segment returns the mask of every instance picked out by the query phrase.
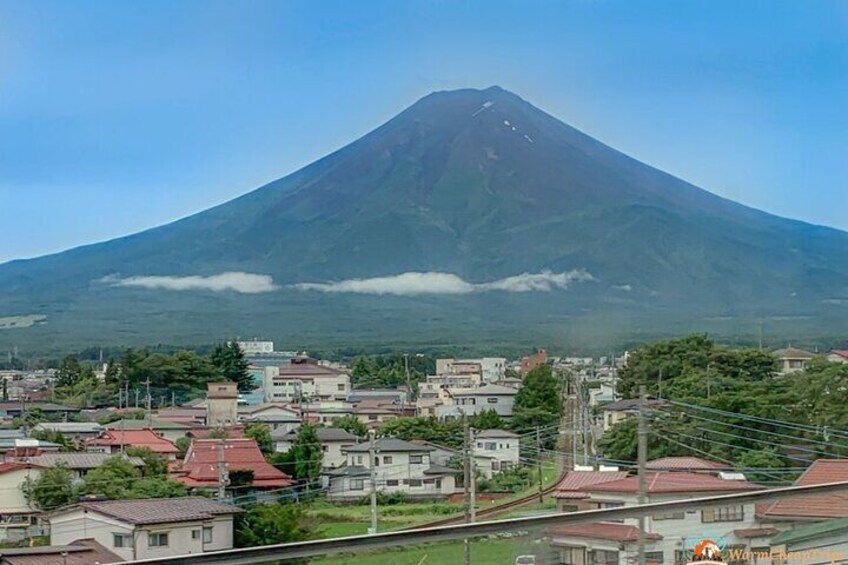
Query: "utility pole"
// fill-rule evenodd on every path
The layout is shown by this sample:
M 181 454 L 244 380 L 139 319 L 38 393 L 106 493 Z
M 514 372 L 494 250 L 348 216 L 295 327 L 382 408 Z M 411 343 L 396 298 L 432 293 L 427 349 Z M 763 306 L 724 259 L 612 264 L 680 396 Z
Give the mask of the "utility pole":
M 575 396 L 575 401 L 571 403 L 572 421 L 572 451 L 571 468 L 568 470 L 573 470 L 577 464 L 578 442 L 577 436 L 578 430 L 578 420 L 576 394 Z
M 409 354 L 404 352 L 405 379 L 406 381 L 407 392 L 407 396 L 411 402 L 413 400 L 412 395 L 413 391 L 412 390 L 410 373 L 409 366 Z
M 135 409 L 138 409 L 139 405 L 139 398 L 140 392 L 138 388 L 137 387 L 134 391 L 135 395 Z
M 226 488 L 229 484 L 229 477 L 224 455 L 224 439 L 218 439 L 217 451 L 218 469 L 218 484 L 217 497 L 219 501 L 223 502 L 226 497 Z
M 472 474 L 472 469 L 473 449 L 471 443 L 471 435 L 468 420 L 463 410 L 462 417 L 463 422 L 464 452 L 464 464 L 463 468 L 464 472 L 465 515 L 465 522 L 470 523 L 473 521 L 472 516 L 472 509 L 473 505 L 472 496 L 472 484 L 474 481 Z M 464 565 L 471 565 L 470 544 L 468 538 L 464 538 Z
M 579 393 L 581 410 L 580 414 L 581 422 L 581 436 L 583 455 L 583 465 L 586 466 L 589 464 L 588 451 L 588 401 L 588 388 L 584 380 L 580 385 Z
M 146 418 L 148 427 L 152 427 L 151 400 L 150 385 L 151 383 L 148 377 L 147 380 L 142 383 L 146 386 Z
M 377 534 L 377 499 L 375 457 L 375 430 L 371 429 L 369 432 L 369 443 L 370 491 L 370 513 L 371 523 L 368 534 L 372 535 Z
M 647 431 L 645 413 L 645 386 L 641 385 L 640 390 L 638 409 L 638 426 L 637 439 L 638 461 L 638 503 L 640 506 L 646 504 L 646 471 L 647 449 Z M 641 513 L 638 519 L 638 565 L 646 565 L 645 546 L 645 514 Z
M 540 428 L 537 424 L 536 428 L 537 460 L 538 486 L 538 492 L 539 502 L 543 504 L 543 484 L 542 461 L 542 448 Z

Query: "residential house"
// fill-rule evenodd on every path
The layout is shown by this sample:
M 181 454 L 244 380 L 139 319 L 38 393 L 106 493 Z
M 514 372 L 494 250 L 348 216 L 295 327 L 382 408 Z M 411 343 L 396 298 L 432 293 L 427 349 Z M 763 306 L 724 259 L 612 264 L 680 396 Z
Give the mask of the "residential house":
M 330 426 L 337 420 L 346 416 L 351 416 L 354 414 L 353 407 L 350 403 L 343 401 L 323 401 L 317 402 L 297 404 L 293 404 L 288 407 L 299 413 L 302 421 L 312 423 Z
M 613 470 L 601 471 L 576 471 L 569 471 L 560 483 L 554 496 L 557 502 L 557 509 L 561 512 L 569 512 L 587 509 L 582 507 L 581 501 L 587 501 L 591 496 L 582 488 L 602 483 L 621 480 L 629 476 L 629 472 Z
M 182 423 L 190 426 L 205 425 L 207 413 L 205 406 L 205 402 L 201 405 L 193 406 L 186 406 L 162 408 L 156 412 L 154 417 L 156 420 Z
M 142 499 L 128 500 L 86 501 L 54 511 L 49 516 L 51 545 L 69 545 L 82 534 L 94 540 L 125 560 L 139 560 L 233 549 L 233 517 L 243 511 L 237 507 L 198 497 L 187 497 L 178 499 Z
M 74 540 L 69 545 L 53 546 L 43 546 L 8 548 L 0 549 L 0 565 L 105 565 L 124 562 L 122 558 L 91 539 Z
M 495 474 L 518 466 L 520 461 L 519 452 L 519 436 L 513 432 L 497 429 L 481 430 L 476 433 L 473 451 L 475 457 L 476 467 L 485 477 L 490 478 Z
M 184 460 L 174 471 L 174 480 L 184 483 L 188 488 L 217 488 L 224 470 L 231 476 L 237 471 L 252 471 L 252 481 L 242 486 L 257 490 L 277 489 L 290 486 L 294 483 L 289 476 L 267 462 L 254 439 L 250 438 L 238 439 L 204 439 L 192 441 Z M 224 469 L 221 469 L 220 459 L 223 459 Z
M 299 411 L 287 406 L 282 403 L 263 403 L 261 404 L 246 406 L 240 406 L 238 409 L 238 417 L 239 421 L 244 423 L 259 422 L 266 424 L 272 431 L 279 430 L 283 430 L 283 434 L 296 429 L 301 425 L 301 415 Z
M 413 439 L 411 442 L 424 447 L 433 448 L 430 452 L 430 460 L 432 464 L 443 466 L 450 466 L 450 463 L 457 460 L 462 457 L 462 451 L 459 449 L 455 449 L 429 441 L 417 439 Z
M 815 354 L 801 349 L 789 347 L 788 348 L 780 349 L 773 352 L 773 356 L 777 358 L 779 362 L 779 366 L 778 373 L 785 375 L 801 371 L 805 369 L 808 362 L 814 358 Z
M 784 529 L 807 523 L 838 518 L 848 518 L 848 492 L 844 493 L 839 492 L 825 495 L 781 499 L 758 508 L 758 513 L 761 524 Z M 848 482 L 848 459 L 818 459 L 813 462 L 795 482 L 795 486 L 807 486 L 838 482 Z
M 689 511 L 670 512 L 649 516 L 645 520 L 646 532 L 650 540 L 648 561 L 659 563 L 685 563 L 685 556 L 702 538 L 721 539 L 726 545 L 737 549 L 754 547 L 758 542 L 749 537 L 750 531 L 759 528 L 754 503 L 740 503 Z M 558 527 L 551 543 L 569 555 L 568 560 L 562 563 L 613 563 L 623 565 L 631 562 L 636 548 L 635 542 L 622 537 L 623 530 L 618 529 L 613 533 L 607 522 Z M 647 474 L 647 503 L 653 503 L 759 490 L 765 487 L 739 479 L 722 478 L 703 473 L 654 471 Z M 557 494 L 558 503 L 571 509 L 582 510 L 636 505 L 638 499 L 639 479 L 634 475 L 607 481 L 600 471 L 585 479 L 590 484 L 565 486 L 561 484 Z M 639 522 L 635 519 L 624 519 L 619 525 L 635 528 Z M 618 543 L 618 550 L 611 549 L 611 543 Z M 587 534 L 592 531 L 596 537 Z
M 598 412 L 602 419 L 602 425 L 604 433 L 609 430 L 618 423 L 628 418 L 638 415 L 639 409 L 639 399 L 625 399 L 598 406 Z M 644 407 L 652 409 L 660 409 L 668 406 L 667 401 L 652 399 L 646 399 Z
M 337 468 L 345 464 L 348 457 L 343 453 L 343 449 L 356 445 L 359 441 L 358 437 L 342 429 L 329 427 L 317 427 L 316 433 L 322 446 L 323 454 L 322 466 L 325 471 Z M 294 430 L 282 435 L 275 436 L 276 431 L 271 433 L 275 443 L 275 451 L 280 452 L 289 451 L 297 437 L 298 433 Z
M 130 430 L 151 429 L 156 435 L 174 443 L 181 438 L 186 437 L 193 426 L 189 424 L 154 418 L 149 422 L 146 420 L 124 419 L 116 421 L 106 425 L 106 429 L 120 432 L 122 430 Z
M 140 457 L 130 457 L 123 454 L 76 452 L 53 452 L 51 453 L 39 453 L 35 455 L 15 458 L 17 463 L 27 463 L 44 468 L 55 467 L 61 465 L 66 467 L 73 472 L 77 479 L 81 479 L 91 470 L 100 466 L 112 457 L 122 456 L 135 467 L 142 468 L 146 464 Z M 7 461 L 11 460 L 7 456 Z
M 171 460 L 175 460 L 179 452 L 174 443 L 162 437 L 149 428 L 134 430 L 104 430 L 99 437 L 86 441 L 86 451 L 97 453 L 109 453 L 114 454 L 121 453 L 127 446 L 144 447 Z
M 716 475 L 725 471 L 732 471 L 733 467 L 727 464 L 692 456 L 675 456 L 671 457 L 665 457 L 651 460 L 646 463 L 646 469 L 650 471 L 683 471 L 708 473 Z
M 397 404 L 406 406 L 409 402 L 409 394 L 405 387 L 394 389 L 360 389 L 352 390 L 347 400 L 352 404 L 365 400 L 385 400 L 396 401 Z
M 442 499 L 456 492 L 456 478 L 461 471 L 432 463 L 430 456 L 434 448 L 390 437 L 384 437 L 374 441 L 374 459 L 370 455 L 371 445 L 367 442 L 341 449 L 347 459 L 347 464 L 327 473 L 329 484 L 327 495 L 328 500 L 339 502 L 359 500 L 371 491 L 371 465 L 373 465 L 376 489 L 382 493 L 402 493 L 411 499 L 424 500 Z
M 67 438 L 79 444 L 81 444 L 88 440 L 99 436 L 103 430 L 103 426 L 95 422 L 44 422 L 37 424 L 34 428 L 34 432 L 55 432 L 60 433 Z
M 762 546 L 763 550 L 769 549 L 770 553 L 788 563 L 797 562 L 803 560 L 804 563 L 817 564 L 845 563 L 848 558 L 848 518 L 838 518 L 802 525 L 790 530 L 779 532 L 775 531 L 767 546 Z
M 273 366 L 264 368 L 264 389 L 266 402 L 287 402 L 346 401 L 351 390 L 350 373 L 336 368 L 319 365 L 315 360 L 303 357 L 298 357 L 291 360 L 291 364 L 280 366 Z
M 368 426 L 374 428 L 381 426 L 385 422 L 396 419 L 405 415 L 414 415 L 414 411 L 412 414 L 404 414 L 404 407 L 399 404 L 393 399 L 365 399 L 353 405 L 353 413 L 359 421 Z
M 469 416 L 477 414 L 487 410 L 493 410 L 502 417 L 507 418 L 512 416 L 515 397 L 518 391 L 514 388 L 495 385 L 485 385 L 480 387 L 472 388 L 450 389 L 448 391 L 450 402 L 436 408 L 436 414 L 440 419 L 459 418 L 463 413 Z
M 827 360 L 831 362 L 839 363 L 844 364 L 848 364 L 848 350 L 834 350 L 827 354 Z
M 608 522 L 589 523 L 557 526 L 548 529 L 547 534 L 561 564 L 566 565 L 628 565 L 638 562 L 638 552 L 639 530 L 637 526 L 622 523 Z M 645 562 L 655 564 L 676 563 L 672 561 L 663 561 L 665 553 L 662 549 L 663 538 L 660 534 L 645 532 Z
M 0 463 L 0 515 L 0 542 L 9 541 L 18 541 L 33 535 L 41 535 L 40 526 L 40 512 L 31 507 L 22 489 L 23 485 L 29 480 L 37 480 L 44 468 L 30 463 L 12 462 Z
M 0 463 L 8 456 L 14 458 L 18 455 L 34 454 L 37 452 L 52 452 L 59 451 L 61 446 L 55 443 L 34 439 L 24 437 L 22 430 L 18 429 L 14 430 L 0 430 Z

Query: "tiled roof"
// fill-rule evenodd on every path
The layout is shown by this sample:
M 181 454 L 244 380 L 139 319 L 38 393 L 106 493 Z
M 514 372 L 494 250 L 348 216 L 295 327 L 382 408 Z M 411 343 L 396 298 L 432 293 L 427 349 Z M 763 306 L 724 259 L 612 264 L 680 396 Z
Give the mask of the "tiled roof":
M 731 469 L 732 467 L 726 464 L 716 462 L 697 457 L 686 456 L 680 457 L 666 457 L 648 461 L 646 465 L 646 469 L 660 471 L 667 470 L 671 471 L 675 470 L 696 471 L 718 471 Z
M 137 447 L 146 447 L 155 453 L 172 454 L 176 454 L 180 452 L 172 442 L 159 436 L 149 429 L 127 430 L 106 430 L 100 437 L 91 439 L 86 441 L 86 445 L 101 446 L 112 446 L 129 445 Z
M 446 451 L 452 453 L 459 454 L 462 452 L 458 449 L 456 449 L 432 442 L 420 439 L 413 439 L 409 442 L 422 446 L 430 447 L 435 450 L 439 450 Z
M 7 462 L 9 461 L 0 463 L 0 474 L 2 474 L 19 470 L 32 469 L 40 469 L 44 467 L 34 464 L 18 462 Z
M 490 429 L 486 430 L 483 430 L 476 433 L 476 438 L 516 438 L 520 436 L 512 432 L 506 430 L 496 429 Z
M 435 451 L 435 448 L 424 445 L 417 444 L 397 438 L 384 437 L 380 438 L 375 441 L 375 451 L 382 452 L 424 452 Z M 345 452 L 351 452 L 355 453 L 368 452 L 370 448 L 368 441 L 354 446 L 346 447 L 341 448 Z
M 639 529 L 635 526 L 618 523 L 596 522 L 591 523 L 557 526 L 551 528 L 547 531 L 553 536 L 576 537 L 607 540 L 621 543 L 638 541 L 639 533 Z M 654 541 L 664 539 L 659 534 L 646 532 L 645 537 L 646 540 Z
M 77 508 L 82 508 L 100 513 L 131 524 L 140 525 L 206 520 L 222 515 L 236 514 L 243 512 L 238 507 L 227 505 L 202 497 L 186 497 L 177 499 L 147 499 L 90 501 L 82 502 L 67 508 L 56 511 L 51 515 L 58 515 Z
M 155 430 L 181 430 L 188 429 L 190 425 L 178 422 L 165 420 L 153 419 L 149 425 L 147 420 L 131 419 L 123 419 L 107 424 L 106 428 L 114 430 L 127 429 L 136 429 L 151 428 Z
M 780 349 L 773 352 L 772 354 L 778 358 L 797 359 L 811 359 L 815 357 L 814 353 L 804 350 L 796 348 L 789 347 L 789 348 Z
M 770 537 L 778 533 L 777 528 L 767 527 L 761 528 L 736 529 L 733 532 L 736 537 L 749 539 L 751 538 Z
M 92 539 L 77 540 L 68 545 L 0 549 L 0 563 L 7 565 L 88 565 L 99 564 L 104 565 L 124 562 L 123 559 Z
M 700 492 L 731 492 L 761 490 L 766 487 L 745 481 L 723 479 L 710 475 L 699 473 L 658 471 L 647 473 L 647 493 L 652 494 Z M 623 479 L 591 485 L 575 489 L 588 492 L 606 492 L 637 493 L 639 480 L 637 476 L 630 476 Z
M 320 427 L 315 430 L 320 442 L 341 441 L 355 443 L 359 441 L 358 437 L 343 429 L 330 427 Z M 298 434 L 298 430 L 293 430 L 278 438 L 282 440 L 294 441 Z
M 351 477 L 366 476 L 370 475 L 370 470 L 364 466 L 354 465 L 350 466 L 346 465 L 323 473 L 328 476 L 335 477 L 341 477 L 346 476 Z
M 834 350 L 829 353 L 832 355 L 836 355 L 843 358 L 848 359 L 848 350 Z
M 848 519 L 837 519 L 827 520 L 806 525 L 782 532 L 773 537 L 770 542 L 772 546 L 790 544 L 808 540 L 812 540 L 824 536 L 833 534 L 848 529 Z
M 588 494 L 578 491 L 578 489 L 607 482 L 616 481 L 626 478 L 629 472 L 623 471 L 569 471 L 557 488 L 556 498 L 584 498 Z
M 190 487 L 217 485 L 219 476 L 218 451 L 219 445 L 223 445 L 223 452 L 226 468 L 231 472 L 238 470 L 253 470 L 253 487 L 285 487 L 293 484 L 290 477 L 266 461 L 254 439 L 205 439 L 193 441 L 180 468 L 181 475 L 174 478 Z
M 848 493 L 839 493 L 806 497 L 794 497 L 790 499 L 779 500 L 762 509 L 760 513 L 764 516 L 770 518 L 848 518 Z M 848 460 L 826 459 L 817 459 L 795 482 L 795 486 L 805 486 L 848 481 Z
M 109 459 L 117 455 L 101 453 L 71 452 L 58 452 L 54 453 L 46 453 L 33 457 L 28 458 L 30 463 L 46 467 L 52 467 L 61 464 L 71 469 L 78 470 L 83 470 L 96 468 Z M 145 464 L 141 458 L 135 457 L 125 457 L 134 467 L 143 467 Z
M 329 367 L 306 362 L 308 363 L 293 363 L 281 366 L 279 370 L 279 376 L 286 378 L 304 378 L 327 377 L 332 377 L 349 374 L 348 373 Z

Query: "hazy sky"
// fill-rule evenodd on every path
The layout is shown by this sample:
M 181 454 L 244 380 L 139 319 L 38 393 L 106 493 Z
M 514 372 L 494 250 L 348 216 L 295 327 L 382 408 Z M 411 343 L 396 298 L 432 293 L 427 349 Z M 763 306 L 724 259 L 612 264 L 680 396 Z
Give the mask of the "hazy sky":
M 848 230 L 848 1 L 604 1 L 372 1 L 108 2 L 0 0 L 0 261 L 43 254 L 144 229 L 220 203 L 288 173 L 357 138 L 432 90 L 501 85 L 567 122 L 629 154 L 719 194 L 779 214 Z

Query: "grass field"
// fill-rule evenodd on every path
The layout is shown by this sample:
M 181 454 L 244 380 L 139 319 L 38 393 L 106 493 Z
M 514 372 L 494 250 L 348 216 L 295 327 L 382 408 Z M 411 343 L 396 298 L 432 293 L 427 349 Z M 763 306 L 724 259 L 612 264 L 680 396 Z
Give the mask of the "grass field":
M 463 541 L 446 543 L 427 544 L 355 555 L 341 555 L 309 561 L 311 565 L 426 565 L 459 564 L 463 562 Z M 520 555 L 548 553 L 549 548 L 529 536 L 507 539 L 485 539 L 471 542 L 471 562 L 486 565 L 514 565 L 516 557 Z

